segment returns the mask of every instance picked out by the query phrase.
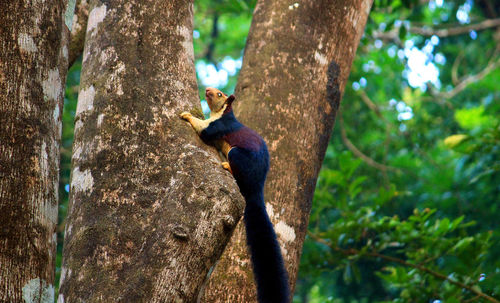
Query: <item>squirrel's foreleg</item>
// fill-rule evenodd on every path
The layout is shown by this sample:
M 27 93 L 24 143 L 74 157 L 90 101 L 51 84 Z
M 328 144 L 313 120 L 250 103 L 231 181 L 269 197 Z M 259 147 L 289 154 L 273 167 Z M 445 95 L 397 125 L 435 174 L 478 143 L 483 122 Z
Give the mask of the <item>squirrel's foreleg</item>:
M 181 118 L 189 122 L 198 134 L 198 135 L 206 128 L 207 128 L 211 121 L 209 120 L 202 120 L 195 117 L 190 113 L 188 112 L 184 112 L 180 114 Z

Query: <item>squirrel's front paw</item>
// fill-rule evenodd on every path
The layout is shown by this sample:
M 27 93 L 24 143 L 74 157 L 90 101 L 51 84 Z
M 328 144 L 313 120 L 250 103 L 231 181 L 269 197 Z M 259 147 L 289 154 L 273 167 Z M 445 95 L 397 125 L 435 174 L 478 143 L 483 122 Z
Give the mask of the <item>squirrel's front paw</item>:
M 192 116 L 192 114 L 188 112 L 182 112 L 180 115 L 181 118 L 185 120 L 189 120 Z

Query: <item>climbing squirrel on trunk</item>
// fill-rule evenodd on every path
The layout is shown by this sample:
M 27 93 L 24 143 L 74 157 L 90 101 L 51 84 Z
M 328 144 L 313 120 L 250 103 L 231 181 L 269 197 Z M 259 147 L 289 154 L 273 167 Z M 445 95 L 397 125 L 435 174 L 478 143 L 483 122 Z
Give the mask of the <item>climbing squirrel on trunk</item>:
M 276 234 L 266 211 L 264 200 L 264 185 L 269 167 L 269 155 L 266 144 L 259 134 L 239 122 L 234 115 L 232 108 L 232 103 L 235 99 L 234 95 L 228 96 L 217 89 L 208 87 L 205 92 L 206 100 L 211 111 L 209 119 L 203 120 L 193 117 L 189 112 L 184 112 L 180 115 L 182 119 L 187 120 L 205 143 L 214 145 L 221 150 L 228 161 L 222 163 L 222 167 L 228 170 L 233 175 L 246 202 L 244 217 L 247 241 L 250 252 L 253 270 L 257 286 L 257 295 L 259 303 L 289 303 L 290 293 L 288 279 Z

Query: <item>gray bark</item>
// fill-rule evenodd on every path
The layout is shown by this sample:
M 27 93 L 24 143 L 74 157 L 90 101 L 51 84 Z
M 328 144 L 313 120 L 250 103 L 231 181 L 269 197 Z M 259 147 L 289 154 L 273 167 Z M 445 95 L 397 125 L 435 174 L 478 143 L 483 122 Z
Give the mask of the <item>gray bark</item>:
M 54 302 L 54 291 L 57 211 L 59 170 L 59 151 L 61 132 L 61 117 L 68 60 L 68 39 L 72 20 L 64 17 L 73 13 L 71 3 L 64 1 L 44 0 L 46 1 L 12 1 L 2 2 L 0 12 L 0 230 L 0 302 Z
M 283 0 L 273 1 L 261 0 L 256 6 L 244 56 L 243 65 L 235 92 L 235 113 L 239 120 L 259 132 L 267 142 L 271 158 L 271 167 L 265 187 L 265 199 L 268 212 L 277 233 L 293 290 L 295 285 L 303 242 L 305 237 L 314 189 L 331 133 L 342 94 L 360 38 L 363 33 L 372 0 L 315 0 L 291 2 Z M 247 254 L 244 226 L 240 224 L 209 282 L 203 302 L 255 302 L 255 291 L 249 258 Z
M 59 302 L 194 302 L 209 270 L 220 256 L 242 214 L 244 202 L 232 177 L 221 166 L 216 151 L 202 143 L 189 124 L 179 118 L 180 112 L 200 107 L 195 74 L 192 39 L 193 1 L 149 1 L 90 1 L 74 137 L 70 205 L 65 234 Z
M 73 17 L 73 25 L 71 31 L 69 49 L 69 62 L 68 67 L 71 67 L 78 57 L 82 54 L 84 46 L 86 29 L 87 27 L 88 14 L 89 14 L 88 8 L 89 4 L 87 0 L 76 0 L 75 11 Z

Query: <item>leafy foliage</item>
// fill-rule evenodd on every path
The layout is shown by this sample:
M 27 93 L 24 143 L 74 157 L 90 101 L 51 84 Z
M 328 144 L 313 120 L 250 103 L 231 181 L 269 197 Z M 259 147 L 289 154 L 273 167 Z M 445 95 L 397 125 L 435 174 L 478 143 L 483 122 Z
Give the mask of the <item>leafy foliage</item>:
M 331 160 L 338 162 L 339 170 L 330 170 L 324 169 L 321 173 L 316 192 L 316 205 L 311 216 L 311 223 L 308 239 L 316 242 L 311 244 L 316 250 L 304 255 L 303 262 L 316 264 L 305 271 L 328 272 L 332 270 L 342 271 L 343 282 L 347 284 L 363 284 L 367 279 L 381 279 L 385 289 L 383 296 L 374 287 L 371 293 L 362 295 L 378 298 L 381 302 L 387 296 L 395 297 L 394 302 L 426 302 L 433 298 L 449 301 L 461 301 L 476 296 L 480 293 L 479 277 L 491 274 L 486 261 L 491 245 L 492 231 L 473 233 L 470 228 L 477 225 L 473 222 L 464 222 L 464 215 L 453 219 L 440 217 L 435 209 L 414 209 L 412 213 L 405 217 L 383 215 L 390 201 L 405 198 L 408 194 L 397 192 L 393 183 L 387 188 L 382 187 L 372 194 L 363 192 L 364 183 L 368 181 L 368 176 L 361 176 L 356 174 L 361 162 L 353 157 L 350 152 L 346 151 Z M 322 259 L 326 262 L 313 262 L 309 258 Z M 320 251 L 322 256 L 313 256 Z M 330 201 L 337 201 L 333 205 Z
M 401 1 L 375 1 L 365 35 L 360 44 L 343 100 L 343 117 L 336 126 L 316 188 L 308 235 L 304 247 L 295 302 L 321 301 L 332 302 L 498 302 L 500 296 L 498 210 L 500 176 L 499 172 L 500 146 L 499 92 L 495 86 L 500 76 L 494 29 L 445 37 L 417 35 L 415 28 L 458 27 L 479 22 L 485 18 L 482 1 L 473 2 L 433 1 L 422 4 L 414 3 L 409 10 Z M 426 55 L 419 65 L 434 66 L 439 75 L 435 81 L 428 75 L 433 69 L 415 68 L 411 61 L 420 54 Z M 419 77 L 430 80 L 419 85 L 411 82 L 415 72 L 424 73 Z M 381 165 L 376 167 L 368 159 Z M 463 14 L 469 15 L 466 23 Z

